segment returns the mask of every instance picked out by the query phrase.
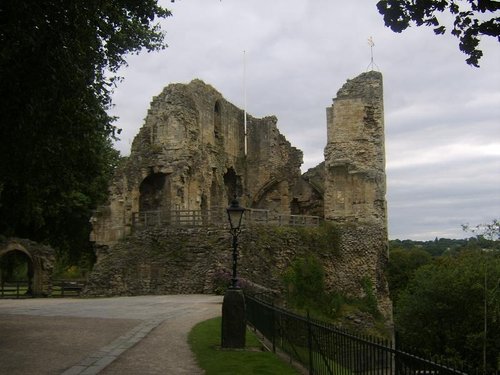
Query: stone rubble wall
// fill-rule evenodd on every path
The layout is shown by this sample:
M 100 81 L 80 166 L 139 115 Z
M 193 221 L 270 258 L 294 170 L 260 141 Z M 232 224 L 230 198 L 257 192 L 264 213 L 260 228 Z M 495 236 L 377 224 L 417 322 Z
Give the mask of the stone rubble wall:
M 231 237 L 228 230 L 217 228 L 165 228 L 146 229 L 110 247 L 103 246 L 98 249 L 98 259 L 90 276 L 85 294 L 95 296 L 165 294 L 190 293 L 213 293 L 215 289 L 214 279 L 221 270 L 231 272 L 232 258 Z M 312 255 L 321 261 L 325 269 L 326 289 L 340 291 L 351 297 L 364 297 L 363 278 L 368 277 L 372 283 L 381 312 L 390 322 L 392 311 L 384 271 L 387 260 L 386 252 L 382 252 L 384 239 L 378 228 L 371 226 L 358 227 L 345 225 L 339 226 L 329 235 L 337 238 L 332 243 L 319 245 L 321 228 L 306 228 L 308 235 L 304 235 L 304 229 L 261 226 L 253 226 L 244 229 L 239 238 L 238 276 L 261 288 L 286 293 L 283 278 L 286 271 L 296 259 Z

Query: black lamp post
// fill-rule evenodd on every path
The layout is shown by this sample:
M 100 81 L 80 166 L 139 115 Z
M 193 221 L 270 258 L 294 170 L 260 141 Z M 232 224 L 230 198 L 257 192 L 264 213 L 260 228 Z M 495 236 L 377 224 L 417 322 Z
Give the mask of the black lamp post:
M 238 254 L 237 250 L 238 244 L 238 236 L 241 231 L 241 224 L 245 208 L 241 207 L 238 201 L 235 197 L 232 201 L 230 206 L 227 208 L 227 212 L 230 225 L 230 232 L 232 236 L 232 272 L 231 287 L 232 289 L 239 288 L 238 284 L 237 273 L 237 260 Z
M 224 348 L 245 348 L 246 319 L 245 314 L 245 302 L 243 293 L 238 284 L 237 272 L 238 242 L 238 236 L 241 231 L 241 224 L 245 208 L 241 207 L 235 196 L 227 210 L 230 227 L 230 232 L 232 236 L 232 271 L 231 286 L 227 290 L 223 299 L 222 314 L 222 329 L 221 346 Z

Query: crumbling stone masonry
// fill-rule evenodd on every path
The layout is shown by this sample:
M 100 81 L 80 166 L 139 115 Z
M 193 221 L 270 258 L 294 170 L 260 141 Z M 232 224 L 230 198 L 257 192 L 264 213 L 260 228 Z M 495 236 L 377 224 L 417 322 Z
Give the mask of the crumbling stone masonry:
M 133 142 L 130 156 L 118 171 L 110 188 L 109 205 L 99 209 L 93 219 L 93 231 L 92 238 L 97 244 L 110 245 L 132 232 L 134 219 L 142 212 L 160 210 L 164 218 L 174 210 L 194 210 L 209 211 L 227 206 L 235 194 L 241 199 L 241 203 L 248 207 L 267 209 L 275 213 L 295 213 L 308 212 L 307 203 L 311 196 L 315 197 L 317 207 L 323 194 L 301 179 L 302 152 L 292 146 L 278 130 L 276 117 L 272 116 L 259 119 L 248 116 L 247 141 L 249 150 L 245 156 L 244 112 L 228 102 L 215 89 L 199 80 L 194 80 L 188 84 L 173 84 L 166 87 L 160 95 L 154 98 L 144 124 Z
M 212 227 L 193 229 L 175 227 L 169 217 L 173 211 L 190 210 L 209 213 L 227 206 L 235 194 L 247 208 L 268 210 L 269 213 L 316 215 L 336 224 L 340 229 L 335 249 L 317 255 L 324 262 L 329 286 L 355 296 L 363 295 L 362 280 L 368 278 L 373 286 L 381 308 L 388 318 L 391 313 L 386 281 L 383 273 L 387 259 L 387 224 L 386 220 L 384 127 L 382 74 L 372 71 L 348 81 L 338 92 L 327 112 L 327 127 L 328 133 L 324 162 L 301 176 L 302 152 L 291 145 L 278 130 L 276 116 L 260 118 L 247 117 L 247 150 L 245 154 L 244 111 L 225 100 L 214 88 L 197 79 L 187 84 L 170 84 L 153 100 L 143 126 L 134 140 L 130 156 L 117 171 L 110 188 L 109 204 L 99 209 L 94 216 L 92 239 L 97 244 L 97 262 L 90 277 L 87 293 L 100 295 L 199 292 L 210 292 L 211 275 L 222 267 L 230 268 L 228 232 Z M 314 252 L 314 246 L 310 247 L 289 232 L 276 242 L 253 239 L 249 228 L 245 235 L 252 245 L 247 247 L 243 236 L 241 255 L 242 273 L 248 280 L 272 289 L 279 280 L 279 276 L 304 249 Z M 136 229 L 137 218 L 150 211 L 161 212 L 163 227 Z M 280 237 L 278 231 L 261 231 L 261 237 Z M 271 250 L 272 246 L 285 247 Z M 258 259 L 251 254 L 261 254 Z
M 325 219 L 341 222 L 348 221 L 366 221 L 379 224 L 382 230 L 386 228 L 385 173 L 384 120 L 382 78 L 380 73 L 372 71 L 347 82 L 338 92 L 332 106 L 327 109 L 327 144 L 325 150 Z

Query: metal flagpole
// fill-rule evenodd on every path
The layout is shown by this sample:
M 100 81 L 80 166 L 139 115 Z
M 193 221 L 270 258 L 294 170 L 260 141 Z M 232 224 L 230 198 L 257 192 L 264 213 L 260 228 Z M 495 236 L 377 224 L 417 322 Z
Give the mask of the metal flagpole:
M 246 81 L 246 52 L 244 49 L 243 54 L 243 78 L 244 98 L 244 151 L 245 157 L 247 154 L 247 146 L 248 148 L 247 141 L 247 102 Z

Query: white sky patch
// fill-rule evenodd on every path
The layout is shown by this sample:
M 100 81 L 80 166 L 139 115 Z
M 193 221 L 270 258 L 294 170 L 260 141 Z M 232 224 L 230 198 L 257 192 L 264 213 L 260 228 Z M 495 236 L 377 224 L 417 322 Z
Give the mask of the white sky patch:
M 387 170 L 394 170 L 399 168 L 407 169 L 419 166 L 441 164 L 448 163 L 452 161 L 457 162 L 465 162 L 469 160 L 479 159 L 493 157 L 498 157 L 500 160 L 500 142 L 496 143 L 484 144 L 469 144 L 465 143 L 444 145 L 427 150 L 417 151 L 419 150 L 409 150 L 402 147 L 398 153 L 398 157 L 390 160 L 386 163 Z
M 474 97 L 469 100 L 464 104 L 465 108 L 473 110 L 489 109 L 495 106 L 497 106 L 498 113 L 499 115 L 498 119 L 498 123 L 500 123 L 500 91 L 493 92 L 489 91 L 490 92 L 483 92 Z

